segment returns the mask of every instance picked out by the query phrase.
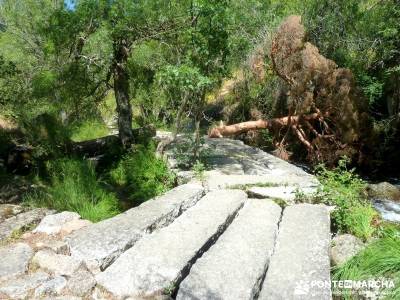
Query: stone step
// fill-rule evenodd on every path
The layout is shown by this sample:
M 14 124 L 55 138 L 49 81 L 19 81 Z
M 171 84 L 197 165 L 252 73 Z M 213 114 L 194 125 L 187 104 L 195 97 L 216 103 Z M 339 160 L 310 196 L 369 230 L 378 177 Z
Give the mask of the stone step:
M 304 188 L 293 186 L 286 186 L 264 187 L 259 187 L 256 186 L 248 188 L 247 192 L 250 197 L 261 199 L 269 198 L 274 199 L 279 199 L 284 201 L 288 204 L 294 204 L 296 197 L 297 193 L 300 197 L 303 195 L 310 196 L 317 191 L 317 187 L 302 187 Z
M 129 210 L 122 214 L 95 224 L 88 226 L 81 230 L 79 230 L 66 238 L 72 256 L 79 260 L 83 260 L 91 271 L 97 272 L 106 268 L 122 253 L 128 249 L 145 234 L 153 231 L 169 224 L 184 211 L 195 204 L 204 194 L 204 190 L 201 185 L 187 184 L 175 188 L 163 195 L 152 200 L 147 201 L 138 207 Z
M 287 185 L 302 188 L 308 188 L 317 187 L 319 184 L 317 180 L 313 176 L 306 174 L 290 174 L 278 169 L 272 169 L 269 174 L 259 175 L 250 175 L 246 174 L 242 175 L 228 175 L 214 170 L 205 172 L 206 184 L 209 190 L 232 188 L 236 188 L 239 186 L 252 185 L 256 186 L 257 185 L 264 186 L 269 184 L 274 185 L 285 186 Z
M 330 285 L 330 263 L 329 259 L 330 237 L 330 221 L 328 209 L 324 205 L 298 204 L 286 208 L 283 213 L 276 245 L 259 298 L 261 300 L 265 299 L 272 300 L 319 300 L 332 299 Z
M 178 300 L 189 299 L 254 299 L 261 287 L 261 282 L 264 277 L 275 243 L 281 212 L 281 208 L 270 200 L 248 199 L 236 218 L 214 245 L 193 265 L 188 276 L 180 285 L 177 297 Z
M 117 297 L 122 298 L 131 296 L 136 297 L 151 297 L 162 292 L 174 294 L 181 281 L 188 273 L 191 266 L 202 253 L 208 249 L 231 222 L 248 196 L 241 190 L 220 190 L 209 193 L 193 207 L 188 210 L 167 227 L 145 237 L 136 243 L 134 247 L 125 252 L 105 271 L 96 276 L 98 284 Z

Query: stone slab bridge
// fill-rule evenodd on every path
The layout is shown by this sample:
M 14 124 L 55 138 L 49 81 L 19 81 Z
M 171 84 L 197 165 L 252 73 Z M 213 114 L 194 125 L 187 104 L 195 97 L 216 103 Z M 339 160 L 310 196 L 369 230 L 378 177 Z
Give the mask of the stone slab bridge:
M 65 235 L 65 227 L 80 217 L 66 217 L 69 213 L 51 214 L 43 218 L 34 231 L 17 244 L 7 245 L 0 249 L 0 299 L 59 299 L 246 299 L 289 300 L 293 299 L 316 300 L 332 299 L 329 283 L 330 277 L 330 221 L 328 207 L 300 202 L 302 198 L 316 189 L 319 181 L 302 170 L 269 154 L 232 140 L 206 140 L 205 147 L 210 147 L 213 153 L 208 157 L 213 170 L 205 172 L 203 180 L 199 181 L 191 174 L 177 170 L 180 177 L 187 182 L 154 199 L 148 201 L 117 216 L 95 224 L 86 224 L 77 230 L 70 230 Z M 20 272 L 10 271 L 3 258 L 7 253 Z M 170 152 L 169 160 L 173 168 L 176 162 Z M 37 236 L 41 237 L 42 248 L 37 246 Z

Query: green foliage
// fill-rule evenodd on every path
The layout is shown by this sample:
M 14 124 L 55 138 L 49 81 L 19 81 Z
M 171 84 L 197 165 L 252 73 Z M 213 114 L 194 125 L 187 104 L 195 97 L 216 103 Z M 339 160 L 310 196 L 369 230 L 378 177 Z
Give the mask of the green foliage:
M 118 186 L 122 189 L 132 203 L 138 204 L 163 193 L 172 188 L 175 181 L 175 177 L 169 170 L 166 162 L 156 157 L 154 147 L 150 145 L 146 147 L 141 145 L 137 145 L 136 148 L 129 153 L 123 156 L 113 169 L 109 172 L 112 183 Z
M 203 91 L 212 86 L 211 80 L 207 77 L 201 74 L 200 70 L 196 67 L 193 67 L 189 65 L 184 65 L 176 66 L 172 65 L 168 65 L 159 70 L 157 76 L 157 80 L 160 86 L 166 90 L 170 94 L 171 98 L 180 96 L 182 98 L 183 93 L 185 92 L 193 94 L 201 94 Z
M 195 164 L 193 165 L 192 169 L 194 173 L 196 178 L 201 181 L 204 181 L 205 179 L 205 174 L 206 168 L 204 164 L 198 160 L 197 160 Z
M 361 79 L 359 81 L 361 82 L 364 93 L 368 98 L 370 105 L 374 104 L 375 103 L 381 98 L 383 94 L 384 82 L 379 81 L 376 77 L 371 77 L 367 75 L 363 75 Z
M 32 119 L 27 119 L 22 121 L 21 128 L 28 143 L 34 147 L 34 157 L 38 158 L 41 157 L 46 157 L 54 155 L 56 156 L 62 153 L 67 145 L 70 137 L 70 134 L 68 130 L 53 113 L 45 113 L 39 115 Z
M 71 139 L 76 142 L 77 142 L 94 139 L 98 138 L 103 137 L 109 134 L 109 131 L 106 125 L 102 122 L 98 120 L 94 120 L 88 119 L 81 123 L 76 125 L 72 127 L 71 132 Z
M 400 238 L 399 231 L 392 231 L 381 238 L 372 242 L 363 250 L 343 265 L 333 269 L 333 280 L 363 280 L 383 278 L 391 278 L 395 281 L 396 288 L 391 291 L 386 291 L 388 296 L 383 298 L 388 299 L 399 299 L 400 295 Z M 344 299 L 353 299 L 349 294 Z
M 233 185 L 228 188 L 233 189 L 238 189 L 246 191 L 251 188 L 254 187 L 276 187 L 280 186 L 279 184 L 268 182 L 258 182 L 260 183 L 243 184 L 239 184 Z
M 325 0 L 321 1 L 306 1 L 304 19 L 312 41 L 320 50 L 323 54 L 332 59 L 340 66 L 350 68 L 356 76 L 362 88 L 369 99 L 371 106 L 375 109 L 382 110 L 381 105 L 389 100 L 385 97 L 393 91 L 393 79 L 399 76 L 393 74 L 388 76 L 388 71 L 400 65 L 398 53 L 400 42 L 399 34 L 400 30 L 400 8 L 397 1 L 384 1 L 376 2 L 365 0 L 334 1 Z M 390 116 L 394 112 L 388 112 Z
M 332 170 L 328 170 L 323 166 L 318 166 L 318 173 L 322 188 L 318 197 L 321 201 L 329 205 L 334 205 L 336 208 L 332 214 L 333 225 L 337 231 L 351 233 L 364 240 L 368 240 L 376 233 L 377 229 L 374 225 L 374 221 L 378 218 L 378 214 L 373 208 L 370 202 L 364 196 L 365 183 L 355 174 L 354 169 L 348 169 L 347 166 L 349 162 L 345 157 L 339 161 L 338 167 Z
M 118 202 L 115 195 L 105 190 L 97 178 L 94 167 L 90 161 L 64 158 L 47 163 L 47 167 L 50 180 L 50 185 L 42 191 L 36 191 L 26 196 L 24 200 L 28 205 L 53 208 L 59 211 L 74 211 L 80 214 L 82 218 L 96 222 L 113 216 L 119 213 Z
M 32 81 L 33 95 L 35 97 L 42 98 L 40 97 L 52 96 L 52 91 L 56 88 L 56 84 L 57 78 L 55 73 L 50 71 L 43 71 L 35 76 Z

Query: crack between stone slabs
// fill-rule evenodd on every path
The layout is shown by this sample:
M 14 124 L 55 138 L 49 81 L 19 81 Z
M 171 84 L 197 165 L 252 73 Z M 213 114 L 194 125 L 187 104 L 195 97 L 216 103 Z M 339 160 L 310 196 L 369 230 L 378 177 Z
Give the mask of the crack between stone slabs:
M 181 271 L 179 276 L 174 283 L 173 288 L 170 293 L 172 299 L 176 299 L 179 289 L 181 282 L 189 275 L 191 267 L 195 264 L 197 260 L 201 258 L 203 254 L 209 250 L 218 240 L 219 238 L 227 229 L 232 223 L 237 216 L 239 212 L 243 207 L 246 201 L 243 202 L 232 214 L 228 216 L 225 222 L 221 225 L 219 227 L 216 233 L 212 235 L 200 249 L 196 253 L 189 261 L 186 265 Z
M 126 246 L 122 249 L 114 252 L 104 259 L 100 265 L 100 271 L 102 272 L 106 270 L 110 266 L 125 252 L 131 248 L 141 239 L 145 236 L 149 235 L 158 229 L 163 228 L 168 226 L 172 223 L 187 210 L 196 205 L 207 193 L 203 191 L 198 198 L 193 200 L 191 205 L 188 205 L 188 203 L 182 203 L 175 209 L 169 213 L 164 215 L 160 217 L 156 220 L 150 225 L 144 229 L 142 234 L 138 233 L 138 236 L 134 239 L 126 244 Z
M 280 225 L 281 223 L 283 218 L 284 208 L 282 208 L 281 214 L 279 219 L 277 223 L 277 228 L 275 238 L 274 245 L 272 250 L 268 261 L 264 267 L 264 271 L 262 275 L 258 278 L 252 290 L 253 291 L 253 295 L 252 300 L 257 300 L 262 289 L 263 284 L 265 280 L 267 272 L 268 272 L 269 266 L 273 256 L 274 256 L 277 245 L 278 235 L 279 237 Z
M 182 203 L 174 210 L 172 212 L 161 217 L 156 220 L 144 230 L 145 234 L 150 234 L 157 230 L 158 229 L 163 228 L 168 226 L 172 223 L 187 210 L 192 207 L 194 207 L 207 193 L 206 189 L 202 192 L 197 199 L 193 199 L 191 203 Z

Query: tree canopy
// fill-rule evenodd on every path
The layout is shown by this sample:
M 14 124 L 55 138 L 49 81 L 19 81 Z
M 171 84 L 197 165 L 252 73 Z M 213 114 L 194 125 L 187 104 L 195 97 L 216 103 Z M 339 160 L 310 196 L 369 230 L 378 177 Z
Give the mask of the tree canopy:
M 200 132 L 220 120 L 232 123 L 249 120 L 280 118 L 315 112 L 315 108 L 326 113 L 328 107 L 344 107 L 343 111 L 332 118 L 328 127 L 336 133 L 339 148 L 357 144 L 357 152 L 374 152 L 373 148 L 383 143 L 386 150 L 375 155 L 374 160 L 380 160 L 397 145 L 400 104 L 399 75 L 399 4 L 397 0 L 379 1 L 366 0 L 360 1 L 267 1 L 153 0 L 149 1 L 107 0 L 82 0 L 65 2 L 54 0 L 5 0 L 0 2 L 0 85 L 2 114 L 18 123 L 27 132 L 34 131 L 39 115 L 48 114 L 65 127 L 76 128 L 81 123 L 96 119 L 102 122 L 116 115 L 119 138 L 125 149 L 135 143 L 132 127 L 153 124 L 163 127 L 173 127 L 175 131 L 194 128 L 199 144 Z M 327 157 L 323 155 L 316 160 L 307 141 L 301 137 L 306 130 L 303 123 L 301 130 L 286 134 L 273 134 L 274 146 L 288 154 L 294 151 L 300 156 L 306 153 L 311 161 L 326 161 Z M 279 26 L 289 15 L 300 15 L 303 28 L 296 34 L 296 27 L 288 28 L 285 34 Z M 351 93 L 351 107 L 343 104 L 343 78 L 347 78 Z M 295 50 L 296 44 L 300 47 L 298 53 L 288 60 L 284 47 Z M 369 147 L 360 146 L 360 139 L 354 136 L 370 136 Z M 308 56 L 310 60 L 319 60 L 319 66 L 309 67 L 304 59 Z M 344 117 L 347 112 L 350 117 L 355 111 L 360 115 L 351 122 Z M 317 135 L 325 131 L 311 124 Z M 332 162 L 347 151 L 339 151 Z M 336 74 L 325 77 L 318 72 Z M 313 81 L 314 88 L 308 87 L 308 80 Z M 295 77 L 297 85 L 289 81 Z M 233 84 L 226 89 L 228 80 Z M 321 96 L 326 92 L 333 97 Z M 313 144 L 320 149 L 325 146 Z

